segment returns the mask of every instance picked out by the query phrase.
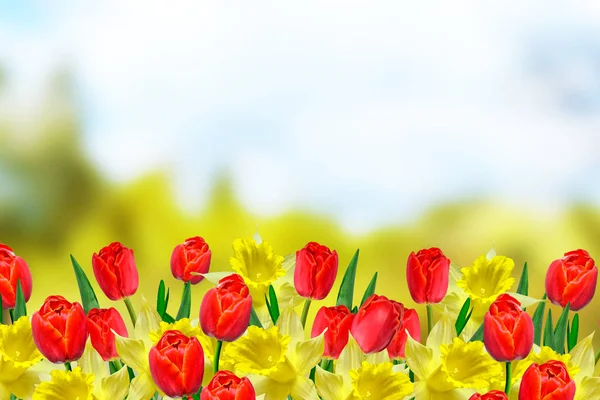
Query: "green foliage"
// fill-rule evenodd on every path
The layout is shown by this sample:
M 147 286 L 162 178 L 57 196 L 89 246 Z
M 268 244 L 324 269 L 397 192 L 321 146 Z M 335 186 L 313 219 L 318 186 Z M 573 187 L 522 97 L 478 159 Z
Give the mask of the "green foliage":
M 100 308 L 97 298 L 93 289 L 87 276 L 73 255 L 70 255 L 71 260 L 72 264 L 75 274 L 78 285 L 83 307 L 86 314 L 93 308 Z
M 539 346 L 540 346 L 542 335 L 542 331 L 543 319 L 545 311 L 546 303 L 544 300 L 547 298 L 545 293 L 542 298 L 542 302 L 539 303 L 533 316 L 532 319 L 534 327 L 534 343 Z
M 273 324 L 276 324 L 278 319 L 280 315 L 280 311 L 278 302 L 276 294 L 274 288 L 271 286 L 269 286 L 269 297 L 267 298 L 265 294 L 265 301 L 266 301 L 269 313 L 273 322 Z
M 469 297 L 467 298 L 462 306 L 456 321 L 455 324 L 455 328 L 458 336 L 460 335 L 471 317 L 472 309 L 469 311 L 471 302 Z
M 378 274 L 378 272 L 375 272 L 364 293 L 360 304 L 362 306 L 367 299 L 375 293 Z
M 346 270 L 341 284 L 337 298 L 336 306 L 345 305 L 349 309 L 353 309 L 353 298 L 356 275 L 357 266 L 359 254 L 359 250 L 357 249 Z
M 184 284 L 184 289 L 178 313 L 177 312 L 176 320 L 180 320 L 186 318 L 190 318 L 191 306 L 191 285 L 189 281 Z
M 23 316 L 27 316 L 26 303 L 20 279 L 17 281 L 16 302 L 14 312 L 14 321 L 16 321 Z

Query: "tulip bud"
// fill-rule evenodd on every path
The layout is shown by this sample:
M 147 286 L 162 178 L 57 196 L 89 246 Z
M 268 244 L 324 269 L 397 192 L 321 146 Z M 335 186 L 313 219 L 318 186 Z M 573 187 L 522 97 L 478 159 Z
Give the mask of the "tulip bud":
M 421 335 L 420 332 L 420 323 L 418 313 L 413 309 L 404 308 L 403 305 L 392 300 L 392 302 L 397 304 L 404 311 L 400 313 L 402 316 L 400 322 L 400 327 L 390 343 L 387 347 L 389 357 L 392 359 L 401 359 L 405 358 L 405 352 L 406 341 L 408 336 L 406 330 L 416 342 L 420 342 Z
M 450 260 L 446 258 L 440 249 L 437 248 L 421 249 L 416 255 L 413 251 L 409 256 L 407 263 L 407 280 L 408 286 L 411 296 L 416 303 L 420 304 L 427 303 L 429 304 L 441 302 L 447 293 L 449 276 Z
M 76 302 L 71 303 L 61 296 L 55 295 L 47 298 L 40 309 L 32 315 L 32 332 L 34 341 L 38 349 L 47 360 L 53 363 L 63 363 L 77 360 L 82 356 L 88 336 L 86 317 L 82 305 Z
M 310 242 L 302 249 L 296 252 L 296 263 L 294 273 L 294 285 L 298 294 L 303 297 L 313 300 L 322 300 L 328 295 L 332 288 L 336 278 L 338 269 L 338 256 L 336 250 L 332 251 L 327 247 L 314 242 Z
M 32 290 L 32 277 L 28 266 L 24 259 L 16 255 L 11 248 L 3 244 L 0 244 L 0 294 L 2 302 L 2 307 L 6 309 L 14 308 L 16 304 L 16 300 L 17 282 L 20 281 L 26 303 L 30 299 Z
M 402 310 L 386 297 L 372 294 L 359 309 L 354 319 L 350 329 L 352 335 L 361 349 L 365 354 L 376 353 L 386 348 L 396 334 L 400 326 L 400 321 L 403 319 Z
M 534 337 L 534 326 L 531 318 L 527 313 L 523 311 L 518 301 L 508 294 L 501 294 L 491 305 L 489 311 L 485 314 L 484 321 L 484 342 L 486 349 L 491 356 L 498 361 L 502 362 L 518 360 L 525 358 L 530 352 L 533 345 Z
M 519 391 L 519 400 L 543 400 L 547 399 L 566 400 L 574 400 L 576 388 L 575 382 L 570 377 L 564 363 L 556 360 L 551 360 L 541 365 L 534 363 L 526 370 L 522 378 Z
M 470 400 L 508 400 L 508 396 L 504 392 L 497 390 L 492 390 L 482 395 L 478 393 L 473 394 L 469 399 Z
M 244 282 L 243 278 L 235 273 L 220 280 L 217 286 L 209 290 L 205 295 L 202 300 L 200 311 L 200 322 L 202 329 L 206 335 L 210 336 L 222 341 L 231 342 L 240 337 L 247 329 L 249 323 L 252 307 L 252 298 L 249 293 L 249 289 Z
M 211 252 L 208 245 L 203 238 L 197 236 L 188 239 L 182 244 L 176 246 L 172 253 L 170 262 L 172 274 L 176 279 L 193 284 L 197 284 L 205 278 L 201 275 L 191 275 L 192 271 L 199 274 L 204 274 L 208 272 L 211 260 Z
M 115 242 L 101 249 L 99 254 L 93 254 L 92 263 L 95 277 L 101 289 L 110 300 L 117 301 L 133 295 L 137 290 L 139 282 L 138 272 L 136 267 L 132 250 L 123 246 L 121 243 Z
M 93 308 L 88 313 L 87 325 L 90 338 L 93 347 L 100 355 L 105 362 L 113 359 L 118 358 L 113 330 L 122 337 L 128 337 L 128 332 L 123 319 L 117 310 L 112 307 L 108 309 L 103 309 Z
M 345 305 L 333 307 L 321 307 L 317 313 L 312 327 L 311 338 L 318 337 L 327 327 L 327 330 L 324 335 L 325 346 L 324 353 L 324 357 L 333 359 L 337 359 L 348 342 L 349 338 L 349 330 L 355 317 Z
M 249 379 L 245 377 L 240 378 L 231 372 L 223 370 L 216 373 L 208 386 L 204 387 L 199 400 L 246 400 L 255 399 L 256 396 L 254 388 Z
M 150 371 L 153 379 L 159 389 L 163 391 L 168 397 L 177 397 L 190 396 L 198 392 L 202 384 L 204 372 L 204 353 L 201 344 L 195 336 L 188 337 L 179 331 L 173 330 L 169 330 L 164 333 L 158 343 L 150 349 L 149 356 Z
M 549 268 L 546 274 L 545 286 L 548 297 L 553 304 L 559 305 L 564 308 L 570 302 L 570 310 L 577 311 L 589 304 L 595 293 L 598 273 L 598 269 L 588 252 L 582 249 L 565 253 L 563 258 L 556 260 L 550 264 Z

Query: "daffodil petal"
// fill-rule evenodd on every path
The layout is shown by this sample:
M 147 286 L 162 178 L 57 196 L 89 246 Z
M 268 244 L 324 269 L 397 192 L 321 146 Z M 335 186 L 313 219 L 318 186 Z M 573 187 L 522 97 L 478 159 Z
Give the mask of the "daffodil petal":
M 410 370 L 406 364 L 404 363 L 400 363 L 402 364 L 397 364 L 392 367 L 392 371 L 398 373 L 398 372 L 408 374 Z
M 435 324 L 426 341 L 426 346 L 432 349 L 435 356 L 439 356 L 440 345 L 451 344 L 456 336 L 456 329 L 449 313 L 445 310 L 441 315 L 439 321 Z
M 594 372 L 595 364 L 594 350 L 593 346 L 593 342 L 594 332 L 588 336 L 580 341 L 569 353 L 571 355 L 571 359 L 572 363 L 579 366 L 580 370 L 579 375 L 586 376 L 592 376 Z
M 283 383 L 277 382 L 267 377 L 263 376 L 253 375 L 248 376 L 255 389 L 256 395 L 264 395 L 264 400 L 282 400 L 286 398 L 288 394 L 290 394 L 292 382 L 288 383 Z
M 304 330 L 301 323 L 299 315 L 295 312 L 293 308 L 286 304 L 281 310 L 276 326 L 278 327 L 280 331 L 283 335 L 287 335 L 291 337 L 291 343 L 293 344 L 304 341 Z
M 295 380 L 291 389 L 291 395 L 293 399 L 314 400 L 319 400 L 315 385 L 312 381 L 307 378 L 303 376 L 298 376 Z
M 1 382 L 0 383 L 0 400 L 10 400 L 11 395 L 11 391 Z
M 159 329 L 160 323 L 162 319 L 158 313 L 147 301 L 143 295 L 142 298 L 142 305 L 141 310 L 138 314 L 135 329 L 135 337 L 139 339 L 146 339 L 151 332 Z
M 576 389 L 575 400 L 595 400 L 600 399 L 600 377 L 593 377 L 585 376 L 582 381 L 578 384 Z
M 205 280 L 215 285 L 217 285 L 221 279 L 222 279 L 233 274 L 235 272 L 231 271 L 229 272 L 226 271 L 222 272 L 217 272 L 199 273 L 191 272 L 192 275 L 199 275 L 203 276 Z
M 9 392 L 8 398 L 10 398 L 10 392 L 17 396 L 17 398 L 30 398 L 34 390 L 35 385 L 40 384 L 40 379 L 37 373 L 31 370 L 27 370 L 16 380 L 7 384 L 6 388 Z M 0 385 L 0 394 L 1 390 L 2 385 Z
M 93 373 L 97 381 L 99 381 L 104 378 L 110 375 L 107 365 L 93 347 L 90 341 L 86 345 L 84 352 L 82 356 L 78 361 L 78 366 L 80 366 L 84 372 L 89 373 Z
M 324 370 L 320 366 L 316 366 L 315 378 L 318 394 L 325 400 L 345 400 L 351 392 L 351 386 L 344 383 L 344 378 L 340 375 L 334 374 Z
M 298 343 L 295 347 L 295 355 L 293 363 L 299 375 L 303 375 L 309 372 L 319 361 L 323 357 L 324 349 L 324 334 L 320 334 L 320 335 L 312 339 Z
M 122 369 L 111 375 L 102 379 L 99 387 L 95 387 L 94 394 L 99 400 L 112 400 L 123 399 L 128 394 L 129 384 L 129 375 L 126 367 L 123 367 Z
M 405 349 L 406 361 L 411 370 L 412 370 L 419 380 L 425 381 L 430 374 L 439 366 L 439 359 L 434 361 L 434 355 L 433 350 L 418 343 L 408 334 Z
M 524 295 L 514 292 L 507 292 L 507 294 L 508 294 L 515 298 L 520 303 L 522 308 L 526 308 L 543 301 L 546 302 L 546 300 L 537 299 L 535 298 Z
M 384 350 L 377 353 L 374 353 L 366 355 L 365 361 L 375 365 L 390 361 L 389 354 L 385 348 Z
M 349 339 L 347 344 L 341 353 L 337 361 L 336 366 L 336 373 L 344 376 L 348 375 L 351 370 L 360 368 L 361 364 L 365 357 L 364 353 L 362 351 L 353 337 L 351 333 L 349 333 Z
M 294 268 L 296 263 L 296 255 L 295 253 L 291 253 L 284 256 L 284 260 L 282 263 L 282 267 L 287 271 Z
M 145 373 L 137 376 L 132 380 L 130 385 L 129 390 L 128 400 L 147 400 L 151 398 L 158 389 L 155 384 L 150 374 Z
M 140 374 L 149 371 L 149 364 L 148 359 L 149 349 L 147 343 L 140 339 L 134 339 L 122 337 L 115 333 L 115 340 L 117 352 L 124 363 Z

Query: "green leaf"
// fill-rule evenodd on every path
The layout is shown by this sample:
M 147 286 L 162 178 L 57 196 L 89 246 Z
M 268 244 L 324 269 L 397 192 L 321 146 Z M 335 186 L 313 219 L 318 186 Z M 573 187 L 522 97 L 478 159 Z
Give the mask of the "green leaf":
M 372 295 L 375 293 L 378 274 L 376 271 L 365 291 L 362 298 L 360 305 L 362 306 L 367 299 Z
M 470 298 L 467 298 L 464 303 L 460 311 L 456 321 L 455 323 L 455 327 L 457 334 L 457 336 L 459 336 L 466 325 L 469 319 L 471 314 L 469 313 L 470 303 L 471 303 Z
M 90 282 L 82 268 L 73 255 L 70 255 L 71 260 L 75 273 L 79 289 L 83 307 L 86 314 L 93 308 L 100 308 L 98 301 Z
M 547 346 L 551 348 L 556 351 L 555 347 L 553 331 L 552 312 L 550 308 L 547 315 L 546 322 L 546 323 L 544 331 L 544 346 Z
M 469 342 L 478 341 L 483 341 L 483 338 L 484 324 L 482 323 L 474 334 L 469 341 Z
M 567 303 L 566 307 L 563 310 L 557 322 L 557 324 L 554 330 L 554 343 L 556 347 L 554 350 L 560 354 L 565 354 L 565 342 L 567 326 L 569 315 L 570 307 L 570 303 Z
M 346 269 L 339 291 L 336 304 L 337 306 L 344 305 L 349 309 L 353 309 L 353 298 L 356 273 L 357 266 L 359 254 L 359 250 L 358 248 Z
M 181 303 L 176 318 L 177 321 L 186 318 L 190 318 L 191 304 L 191 285 L 189 281 L 185 283 Z
M 277 297 L 274 289 L 272 285 L 270 286 L 269 287 L 269 297 L 270 309 L 272 312 L 273 323 L 276 324 L 280 314 L 280 311 Z
M 14 313 L 14 322 L 16 322 L 20 317 L 25 316 L 27 315 L 26 304 L 20 280 L 20 278 L 17 282 L 17 284 L 16 301 Z
M 165 297 L 165 290 L 166 292 L 164 280 L 160 280 L 157 296 L 157 310 L 158 314 L 162 317 L 162 316 L 166 310 Z
M 528 264 L 529 263 L 525 262 L 521 276 L 519 282 L 517 290 L 517 293 L 520 294 L 527 296 L 528 294 Z
M 357 306 L 353 306 L 355 307 L 350 311 L 354 314 L 356 314 L 358 310 L 358 307 Z
M 175 322 L 175 318 L 171 316 L 171 315 L 166 312 L 165 313 L 162 317 L 162 320 L 165 322 L 170 324 Z
M 569 352 L 576 346 L 578 338 L 579 324 L 579 317 L 577 313 L 575 313 L 569 331 L 567 339 L 568 350 Z
M 251 315 L 250 319 L 249 326 L 256 326 L 260 328 L 262 328 L 262 325 L 254 308 L 253 306 L 251 309 Z
M 542 327 L 546 304 L 545 301 L 542 301 L 537 307 L 532 318 L 533 323 L 534 327 L 534 343 L 539 346 L 540 346 L 542 335 Z M 543 294 L 542 300 L 546 299 L 546 294 Z

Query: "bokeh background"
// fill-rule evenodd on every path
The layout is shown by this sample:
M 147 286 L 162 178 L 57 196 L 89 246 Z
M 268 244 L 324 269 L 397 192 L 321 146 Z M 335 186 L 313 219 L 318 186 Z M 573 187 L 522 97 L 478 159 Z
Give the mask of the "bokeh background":
M 293 253 L 310 241 L 319 241 L 339 251 L 342 268 L 360 247 L 356 297 L 360 297 L 374 271 L 380 271 L 377 292 L 414 306 L 406 289 L 405 268 L 409 252 L 437 245 L 457 264 L 467 266 L 491 248 L 516 260 L 515 279 L 526 260 L 530 268 L 531 296 L 542 296 L 545 271 L 550 262 L 570 250 L 582 247 L 600 259 L 600 9 L 594 1 L 504 1 L 500 3 L 459 0 L 411 2 L 309 1 L 277 4 L 258 0 L 250 2 L 154 2 L 0 1 L 0 239 L 28 261 L 34 276 L 34 294 L 28 307 L 35 310 L 48 295 L 58 292 L 75 301 L 79 296 L 68 254 L 74 254 L 92 279 L 91 256 L 113 240 L 134 249 L 141 276 L 140 290 L 133 300 L 139 306 L 142 295 L 154 302 L 159 281 L 164 278 L 176 302 L 183 286 L 170 275 L 169 260 L 172 249 L 190 236 L 203 235 L 213 251 L 212 271 L 228 271 L 233 239 L 253 236 L 256 230 L 282 255 Z M 582 336 L 597 328 L 600 299 L 598 295 L 582 313 Z M 210 285 L 205 281 L 194 288 L 194 311 Z M 333 304 L 342 272 L 334 289 L 323 304 Z M 98 289 L 101 306 L 111 304 Z

